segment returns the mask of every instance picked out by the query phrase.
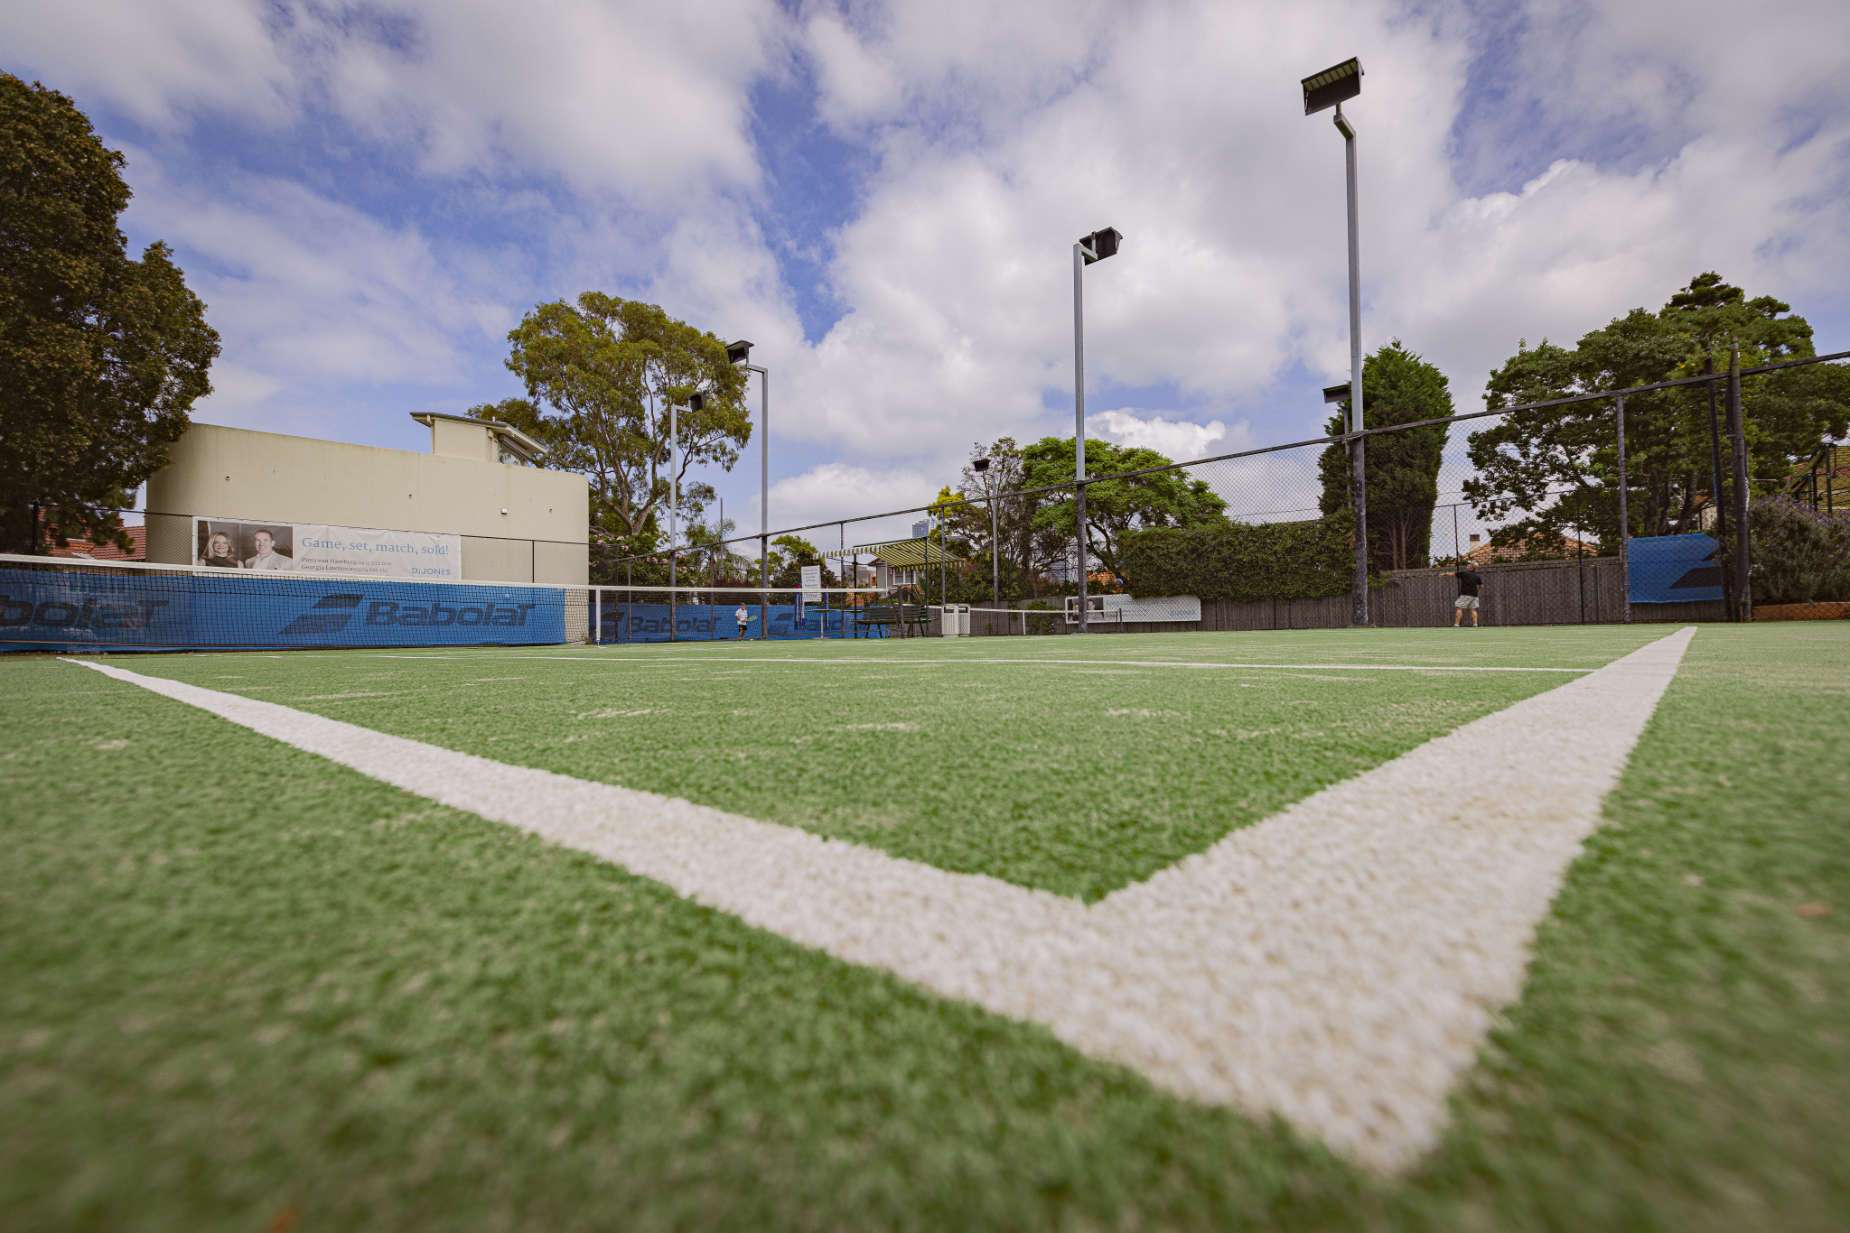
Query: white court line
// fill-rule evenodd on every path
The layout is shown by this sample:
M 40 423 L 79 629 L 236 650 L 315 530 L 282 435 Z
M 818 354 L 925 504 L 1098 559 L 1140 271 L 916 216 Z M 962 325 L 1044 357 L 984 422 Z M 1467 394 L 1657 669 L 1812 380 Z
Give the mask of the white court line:
M 1221 840 L 1205 851 L 1093 905 L 981 876 L 955 873 L 668 797 L 490 761 L 268 703 L 89 661 L 69 661 L 188 704 L 396 787 L 600 857 L 698 902 L 846 961 L 885 969 L 937 993 L 1044 1026 L 1076 1050 L 1133 1068 L 1158 1086 L 1187 1098 L 1275 1115 L 1383 1172 L 1409 1167 L 1443 1132 L 1448 1092 L 1473 1061 L 1498 1009 L 1518 997 L 1532 935 L 1696 631 L 1687 627 L 1592 673 L 1473 722 Z
M 598 655 L 501 654 L 497 657 L 524 660 L 589 663 L 625 667 L 637 667 L 660 662 L 694 663 L 713 666 L 727 666 L 741 662 L 773 664 L 874 665 L 885 667 L 953 667 L 972 664 L 1139 667 L 1205 670 L 1237 670 L 1270 669 L 1296 671 L 1371 671 L 1586 674 L 1597 670 L 1585 667 L 1554 667 L 1345 663 L 1284 663 L 1204 661 L 1167 661 L 1048 658 L 959 658 L 947 660 L 900 660 L 877 658 L 735 656 L 719 659 L 708 656 L 651 655 L 647 658 L 610 658 Z M 369 653 L 367 657 L 415 660 L 471 660 L 486 657 L 488 653 L 465 655 Z

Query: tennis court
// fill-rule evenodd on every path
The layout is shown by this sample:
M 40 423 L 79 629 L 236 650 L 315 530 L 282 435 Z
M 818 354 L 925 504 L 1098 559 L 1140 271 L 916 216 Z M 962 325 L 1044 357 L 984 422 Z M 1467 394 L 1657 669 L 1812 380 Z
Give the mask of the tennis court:
M 321 651 L 0 659 L 15 730 L 5 757 L 5 1105 L 3 1199 L 52 1223 L 198 1229 L 294 1218 L 341 1227 L 1180 1227 L 1560 1227 L 1630 1209 L 1666 1228 L 1739 1228 L 1772 1197 L 1787 1227 L 1823 1227 L 1847 1195 L 1832 1157 L 1850 1100 L 1841 1024 L 1850 856 L 1842 840 L 1850 639 L 1822 622 L 1804 626 L 1637 626 Z

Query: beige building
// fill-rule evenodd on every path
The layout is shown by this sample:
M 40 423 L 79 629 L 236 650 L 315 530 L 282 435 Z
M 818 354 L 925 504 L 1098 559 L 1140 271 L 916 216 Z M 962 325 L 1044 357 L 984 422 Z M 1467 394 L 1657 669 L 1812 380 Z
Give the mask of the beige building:
M 371 534 L 398 531 L 408 543 L 423 535 L 460 545 L 460 577 L 466 580 L 577 583 L 588 582 L 588 485 L 581 475 L 538 468 L 544 448 L 509 425 L 426 411 L 412 416 L 432 431 L 429 454 L 201 424 L 191 425 L 172 449 L 169 465 L 150 479 L 147 494 L 148 560 L 169 563 L 192 563 L 203 550 L 195 519 L 349 528 L 390 544 L 392 537 Z

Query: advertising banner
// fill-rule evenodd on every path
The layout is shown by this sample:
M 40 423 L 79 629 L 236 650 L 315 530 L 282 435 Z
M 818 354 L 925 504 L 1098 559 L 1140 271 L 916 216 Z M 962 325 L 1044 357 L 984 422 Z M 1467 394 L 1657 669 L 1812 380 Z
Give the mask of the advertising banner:
M 452 580 L 461 578 L 461 539 L 460 535 L 295 523 L 197 517 L 193 519 L 194 564 L 199 566 L 303 574 L 342 574 L 386 578 Z
M 556 644 L 565 641 L 566 594 L 561 588 L 369 581 L 234 575 L 0 569 L 0 650 L 135 650 Z

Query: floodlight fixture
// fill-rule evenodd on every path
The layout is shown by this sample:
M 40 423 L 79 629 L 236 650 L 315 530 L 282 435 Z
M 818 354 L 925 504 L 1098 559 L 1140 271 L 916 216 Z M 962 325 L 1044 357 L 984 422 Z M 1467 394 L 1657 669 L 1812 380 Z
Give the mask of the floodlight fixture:
M 749 361 L 750 352 L 754 344 L 747 340 L 737 340 L 727 345 L 726 349 L 729 362 L 735 365 L 744 364 Z
M 1325 404 L 1338 404 L 1349 400 L 1351 387 L 1348 382 L 1322 388 L 1323 400 Z
M 1123 237 L 1116 229 L 1108 227 L 1094 232 L 1080 239 L 1078 243 L 1084 264 L 1089 265 L 1116 255 Z
M 692 412 L 698 412 L 704 409 L 706 402 L 706 397 L 703 393 L 695 392 L 689 396 L 687 403 L 688 408 Z
M 1333 106 L 1338 106 L 1343 102 L 1360 94 L 1363 71 L 1358 58 L 1352 58 L 1305 78 L 1301 82 L 1306 116 Z
M 973 459 L 971 464 L 972 468 L 977 474 L 982 475 L 987 472 L 991 464 L 991 460 L 987 456 Z

